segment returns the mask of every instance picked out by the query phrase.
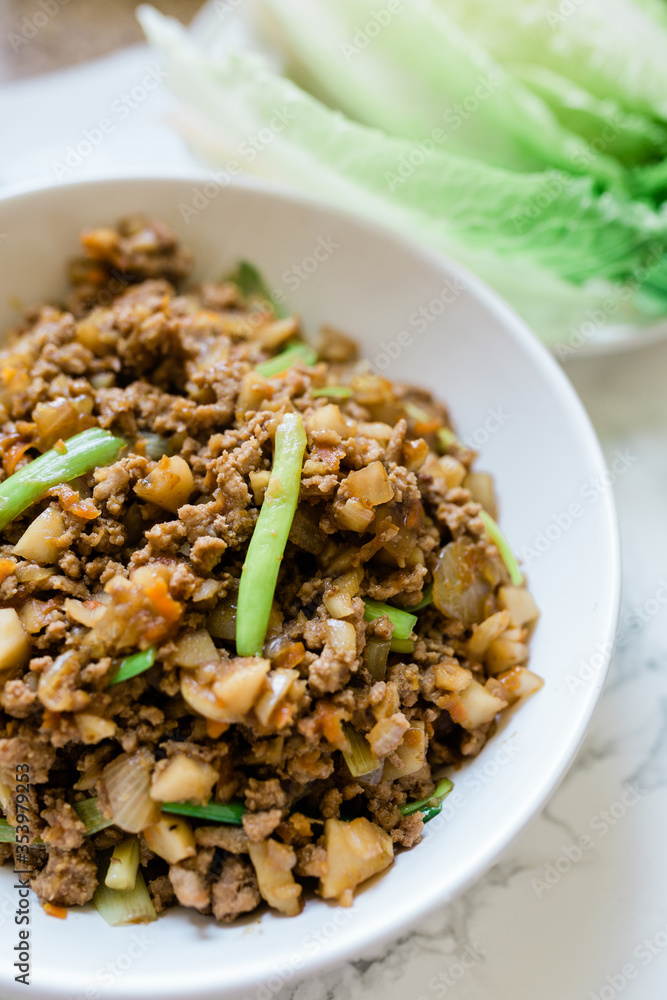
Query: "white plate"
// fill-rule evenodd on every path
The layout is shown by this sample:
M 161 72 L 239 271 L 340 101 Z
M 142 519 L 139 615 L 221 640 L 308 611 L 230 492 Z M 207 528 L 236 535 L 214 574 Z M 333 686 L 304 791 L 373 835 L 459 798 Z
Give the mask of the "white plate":
M 387 376 L 427 386 L 449 404 L 461 436 L 480 446 L 479 467 L 496 474 L 503 526 L 516 552 L 528 554 L 530 584 L 543 613 L 533 641 L 531 666 L 547 680 L 545 688 L 515 712 L 476 760 L 455 775 L 456 787 L 440 817 L 428 826 L 423 844 L 398 856 L 392 869 L 359 895 L 352 909 L 343 910 L 313 898 L 294 920 L 269 914 L 229 927 L 178 909 L 146 928 L 109 929 L 91 908 L 70 911 L 66 921 L 48 918 L 33 899 L 31 1000 L 216 1000 L 238 994 L 260 1000 L 337 960 L 349 958 L 400 933 L 438 904 L 446 902 L 477 880 L 554 791 L 569 766 L 586 731 L 604 681 L 618 613 L 619 557 L 614 507 L 599 446 L 585 412 L 560 368 L 513 312 L 476 279 L 447 260 L 365 222 L 264 185 L 244 183 L 222 189 L 195 177 L 93 181 L 7 195 L 0 203 L 0 321 L 2 328 L 17 315 L 15 306 L 59 298 L 65 289 L 64 261 L 76 252 L 79 229 L 115 221 L 121 215 L 145 210 L 169 222 L 196 254 L 198 278 L 223 276 L 240 257 L 255 262 L 275 287 L 283 290 L 313 334 L 323 321 L 353 334 Z M 13 980 L 14 908 L 16 897 L 10 870 L 0 869 L 0 997 L 24 996 Z

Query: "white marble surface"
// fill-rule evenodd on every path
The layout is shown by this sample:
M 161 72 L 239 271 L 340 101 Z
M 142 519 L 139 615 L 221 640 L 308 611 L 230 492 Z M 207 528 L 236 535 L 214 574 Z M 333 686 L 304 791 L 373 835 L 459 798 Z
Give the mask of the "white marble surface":
M 610 1000 L 664 1000 L 667 992 L 667 857 L 664 818 L 667 814 L 667 528 L 667 343 L 601 360 L 573 358 L 566 368 L 588 409 L 609 459 L 626 448 L 636 459 L 614 485 L 621 523 L 625 582 L 620 638 L 605 693 L 579 757 L 547 809 L 517 840 L 491 872 L 463 897 L 437 912 L 392 946 L 302 983 L 288 983 L 274 1000 L 436 1000 L 442 996 L 456 1000 Z M 137 48 L 82 69 L 8 87 L 0 97 L 0 131 L 14 140 L 0 167 L 0 184 L 32 177 L 54 177 L 53 164 L 108 112 L 114 100 L 140 79 L 151 59 L 145 49 Z M 185 166 L 191 162 L 181 142 L 163 123 L 171 102 L 164 87 L 159 87 L 71 172 L 75 176 L 158 165 Z

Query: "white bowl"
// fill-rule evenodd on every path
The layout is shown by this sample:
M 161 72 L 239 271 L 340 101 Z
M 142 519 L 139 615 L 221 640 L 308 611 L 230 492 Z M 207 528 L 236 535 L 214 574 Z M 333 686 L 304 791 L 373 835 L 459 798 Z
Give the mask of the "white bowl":
M 586 414 L 561 370 L 517 316 L 480 282 L 444 258 L 353 217 L 266 186 L 244 182 L 222 187 L 204 178 L 161 177 L 92 181 L 8 194 L 0 203 L 0 330 L 15 319 L 18 306 L 59 299 L 65 288 L 65 261 L 76 252 L 79 229 L 112 222 L 127 213 L 150 212 L 170 223 L 196 255 L 197 278 L 220 278 L 240 257 L 255 262 L 275 287 L 282 289 L 313 334 L 325 322 L 350 333 L 387 376 L 426 386 L 449 404 L 461 437 L 479 445 L 479 467 L 496 474 L 503 526 L 517 554 L 528 551 L 530 585 L 543 612 L 532 645 L 531 667 L 547 680 L 543 690 L 514 712 L 476 760 L 454 775 L 456 786 L 440 817 L 429 824 L 422 844 L 397 856 L 394 867 L 359 894 L 352 908 L 344 910 L 312 898 L 297 919 L 268 914 L 228 927 L 177 909 L 146 928 L 109 928 L 91 908 L 70 911 L 65 922 L 46 916 L 33 898 L 31 1000 L 183 1000 L 214 1000 L 239 994 L 261 1000 L 332 962 L 350 957 L 403 932 L 417 919 L 474 883 L 545 803 L 566 772 L 584 736 L 603 684 L 618 615 L 619 565 L 616 519 L 602 454 Z M 0 869 L 0 996 L 23 996 L 13 968 L 15 890 L 9 868 Z

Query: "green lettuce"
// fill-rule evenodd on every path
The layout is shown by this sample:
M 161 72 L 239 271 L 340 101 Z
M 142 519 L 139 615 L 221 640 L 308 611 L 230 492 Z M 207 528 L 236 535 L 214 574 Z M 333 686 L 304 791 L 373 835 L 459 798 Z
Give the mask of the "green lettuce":
M 667 308 L 667 278 L 664 252 L 667 241 L 667 215 L 616 190 L 607 190 L 592 177 L 554 169 L 522 174 L 452 154 L 445 144 L 408 139 L 354 122 L 303 91 L 291 81 L 270 71 L 260 56 L 240 49 L 209 59 L 178 23 L 142 6 L 139 16 L 150 41 L 167 55 L 170 86 L 199 112 L 199 145 L 222 166 L 231 160 L 397 228 L 451 254 L 478 272 L 525 315 L 548 341 L 563 338 L 564 328 L 604 306 L 613 321 L 636 321 Z M 272 137 L 251 159 L 242 153 L 250 135 L 269 129 Z
M 371 0 L 261 0 L 261 7 L 279 33 L 279 41 L 291 56 L 292 78 L 357 120 L 403 138 L 425 139 L 437 131 L 448 151 L 516 170 L 537 170 L 552 166 L 611 179 L 618 176 L 612 161 L 560 124 L 546 102 L 508 72 L 485 49 L 463 31 L 434 0 L 419 0 L 381 5 Z

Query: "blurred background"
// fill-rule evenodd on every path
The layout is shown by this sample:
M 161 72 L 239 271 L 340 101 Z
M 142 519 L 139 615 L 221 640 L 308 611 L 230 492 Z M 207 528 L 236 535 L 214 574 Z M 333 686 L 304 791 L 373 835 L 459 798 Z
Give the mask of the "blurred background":
M 46 73 L 102 56 L 122 47 L 143 41 L 143 33 L 135 16 L 136 2 L 129 0 L 69 0 L 67 4 L 59 8 L 57 17 L 51 17 L 30 41 L 30 45 L 10 44 L 9 35 L 20 31 L 23 18 L 30 18 L 41 8 L 32 0 L 4 0 L 0 6 L 0 35 L 2 42 L 0 61 L 0 81 L 4 82 Z M 160 0 L 154 5 L 161 11 L 187 22 L 201 6 L 201 0 Z

